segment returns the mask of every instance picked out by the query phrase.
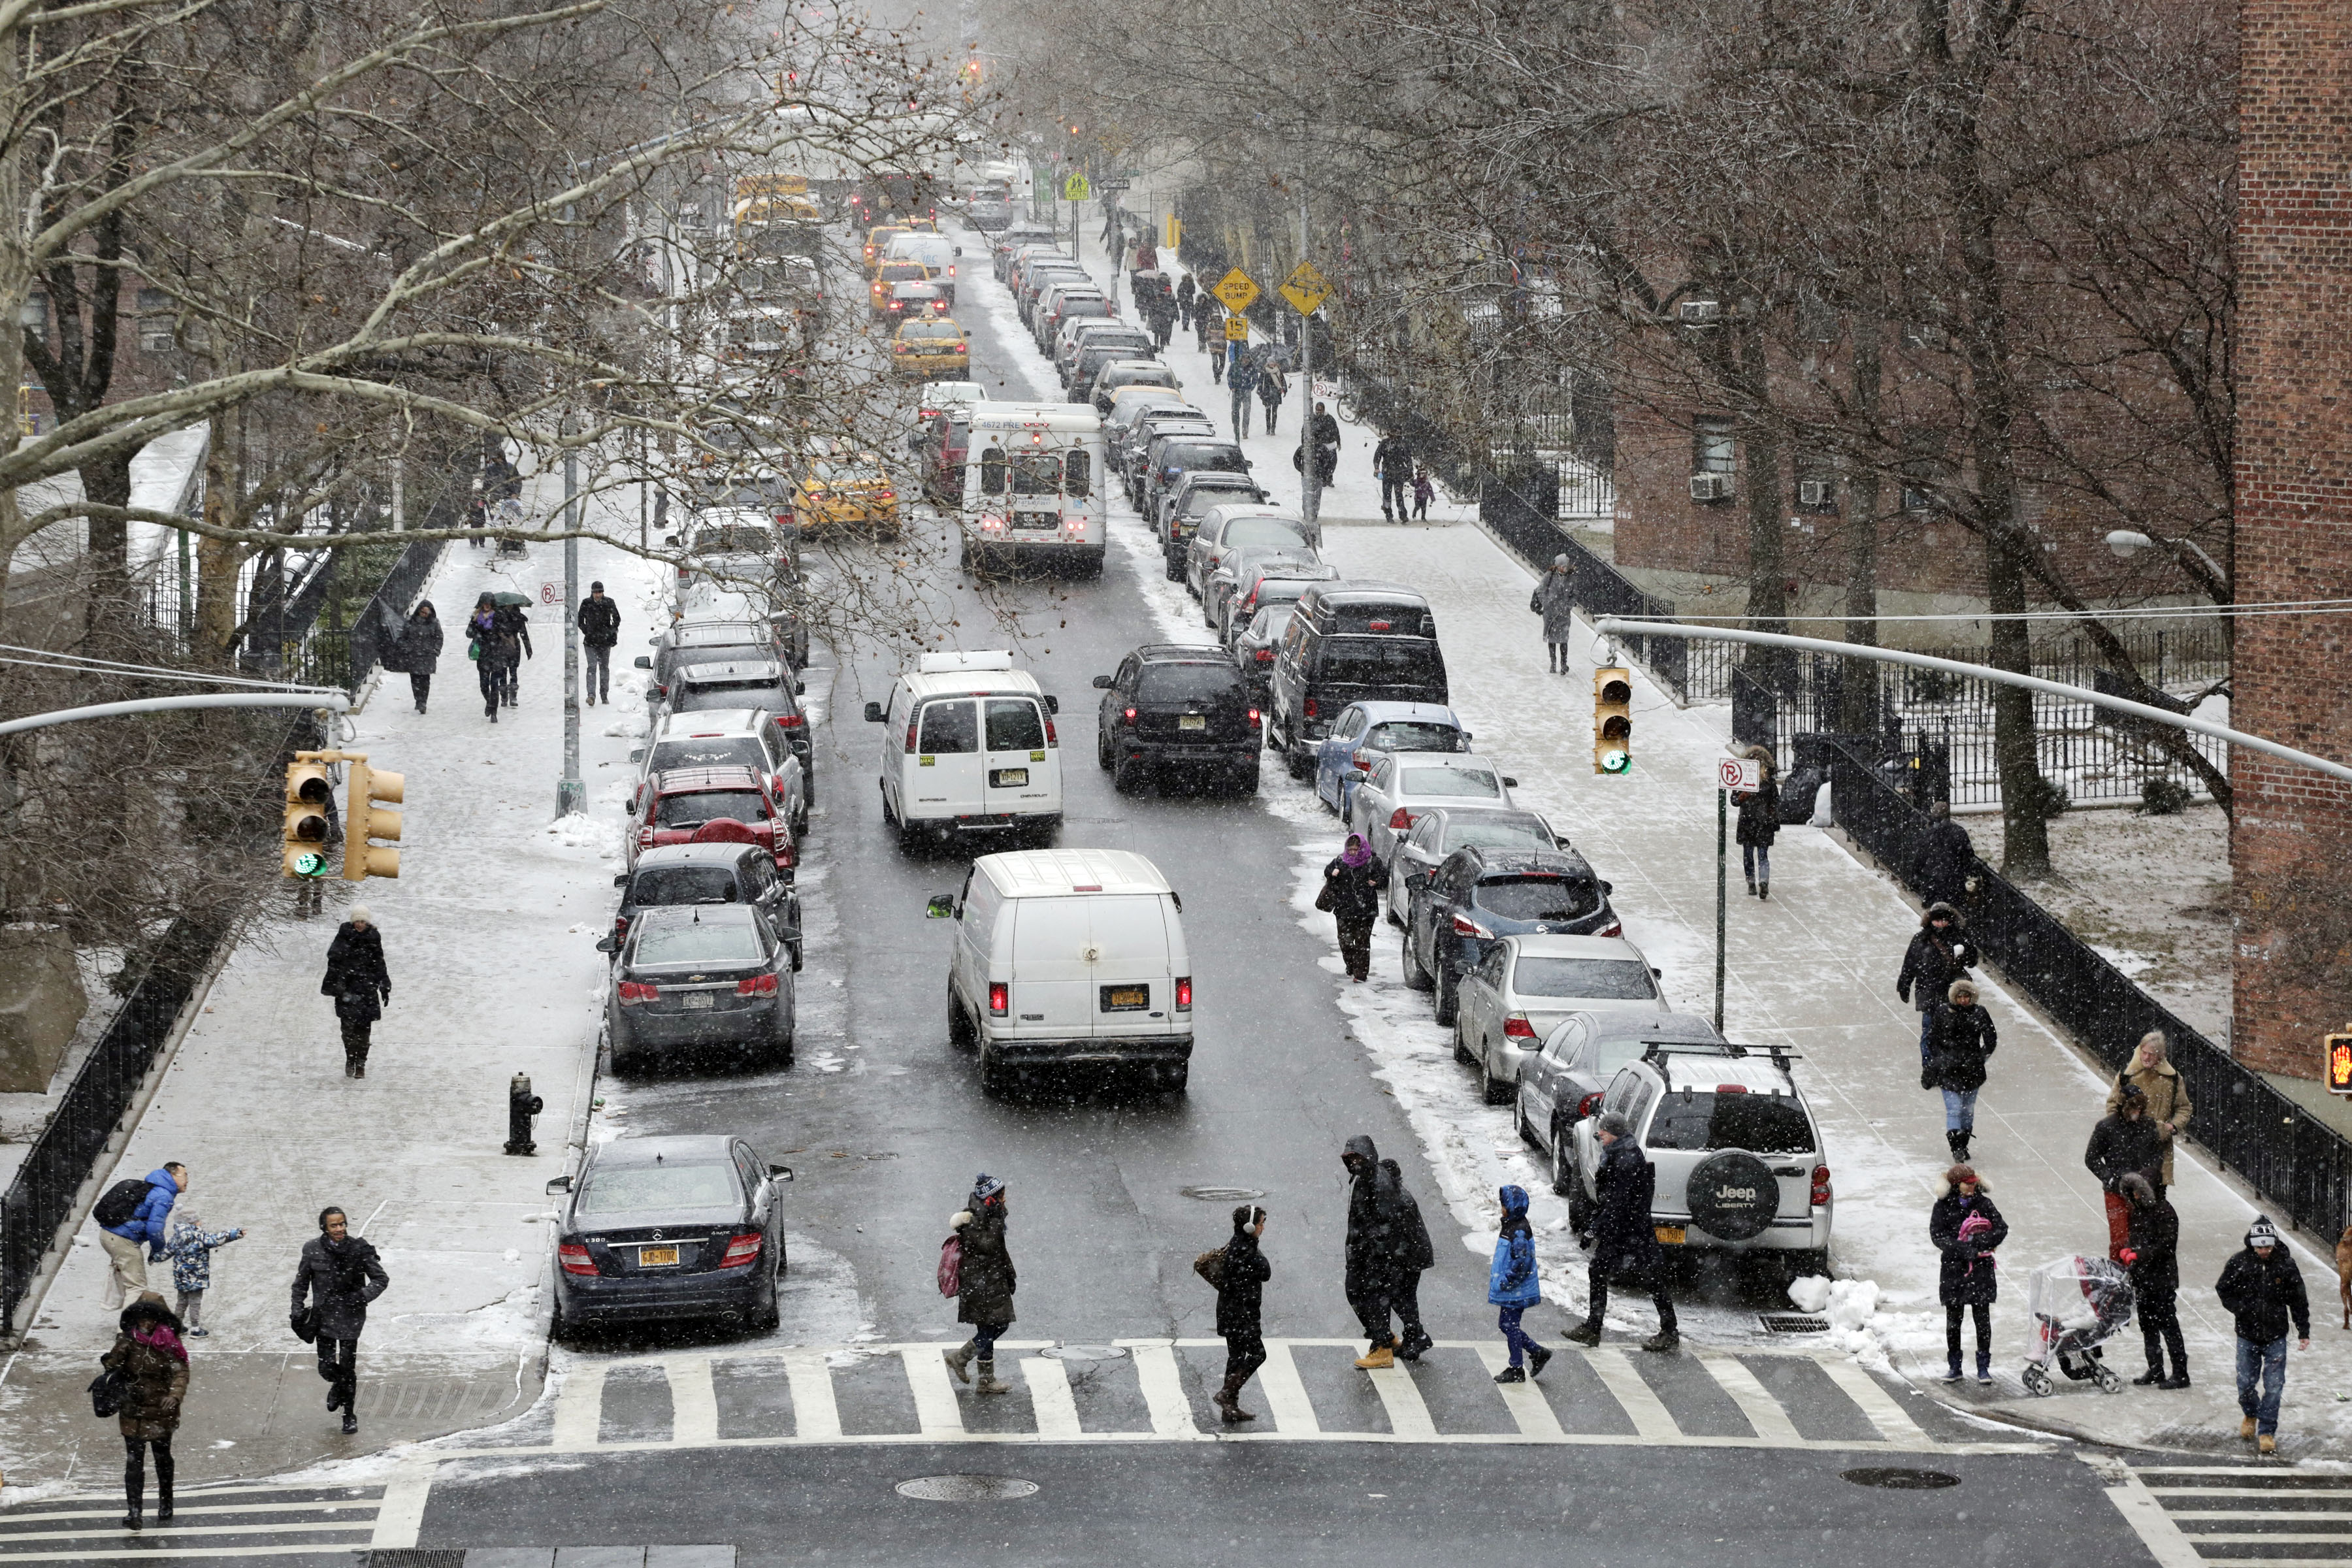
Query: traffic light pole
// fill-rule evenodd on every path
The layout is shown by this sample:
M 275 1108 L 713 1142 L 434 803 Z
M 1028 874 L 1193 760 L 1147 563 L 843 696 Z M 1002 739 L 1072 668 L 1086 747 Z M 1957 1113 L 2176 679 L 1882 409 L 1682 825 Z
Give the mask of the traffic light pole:
M 577 534 L 578 515 L 576 453 L 567 446 L 563 459 L 565 522 L 564 558 L 564 692 L 563 773 L 559 784 L 558 817 L 584 811 L 584 786 L 580 774 L 580 636 L 577 617 L 579 547 Z M 571 434 L 573 422 L 567 416 L 562 433 Z
M 352 700 L 342 692 L 220 693 L 136 700 L 27 715 L 0 722 L 0 736 L 79 721 L 158 712 L 225 708 L 274 708 L 310 709 L 341 713 L 349 711 Z

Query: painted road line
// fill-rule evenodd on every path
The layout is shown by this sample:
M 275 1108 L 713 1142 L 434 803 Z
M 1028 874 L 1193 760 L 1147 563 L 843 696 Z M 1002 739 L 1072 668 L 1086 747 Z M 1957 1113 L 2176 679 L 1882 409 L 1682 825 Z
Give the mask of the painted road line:
M 1196 1427 L 1177 1363 L 1172 1340 L 1120 1340 L 1114 1342 L 1129 1350 L 1150 1416 L 1155 1436 L 1203 1436 Z
M 1040 1356 L 1024 1357 L 1019 1364 L 1030 1387 L 1036 1434 L 1041 1437 L 1076 1437 L 1083 1433 L 1066 1366 L 1061 1361 Z
M 595 1447 L 599 1443 L 603 1396 L 607 1369 L 606 1363 L 583 1362 L 567 1368 L 558 1396 L 553 1417 L 552 1446 L 559 1450 L 572 1451 Z
M 784 1358 L 795 1423 L 795 1437 L 802 1441 L 831 1441 L 842 1438 L 843 1431 L 825 1352 L 803 1350 L 785 1352 Z
M 2106 1496 L 2133 1530 L 2160 1568 L 2200 1568 L 2205 1562 L 2188 1537 L 2168 1515 L 2158 1498 L 2135 1475 L 2126 1469 L 2121 1484 L 2105 1488 Z
M 1368 1371 L 1367 1374 L 1381 1400 L 1393 1436 L 1405 1438 L 1433 1439 L 1439 1435 L 1409 1371 L 1400 1364 L 1386 1368 Z
M 718 1414 L 710 1357 L 705 1356 L 667 1358 L 663 1363 L 670 1389 L 672 1406 L 672 1441 L 678 1444 L 707 1445 L 718 1437 Z
M 1640 1438 L 1651 1441 L 1673 1440 L 1683 1436 L 1681 1429 L 1654 1391 L 1639 1374 L 1622 1349 L 1606 1346 L 1580 1350 L 1601 1383 L 1634 1425 Z
M 1815 1363 L 1853 1401 L 1888 1443 L 1901 1447 L 1924 1448 L 1938 1447 L 1902 1407 L 1899 1402 L 1878 1380 L 1841 1354 L 1818 1359 Z
M 1752 1371 L 1736 1357 L 1719 1350 L 1708 1348 L 1698 1350 L 1696 1359 L 1738 1406 L 1758 1436 L 1787 1442 L 1801 1441 L 1801 1436 L 1786 1410 L 1773 1398 Z
M 1556 1415 L 1532 1379 L 1528 1383 L 1496 1385 L 1497 1392 L 1522 1436 L 1538 1438 L 1558 1438 L 1562 1433 Z M 1479 1357 L 1490 1377 L 1501 1373 L 1508 1364 L 1507 1354 L 1500 1346 L 1482 1344 L 1477 1347 Z
M 1266 1342 L 1267 1359 L 1255 1379 L 1262 1390 L 1277 1433 L 1286 1436 L 1312 1436 L 1320 1433 L 1319 1420 L 1307 1394 L 1287 1341 Z
M 926 1437 L 963 1436 L 965 1430 L 952 1380 L 943 1358 L 944 1347 L 937 1343 L 903 1347 L 899 1354 L 914 1400 L 920 1434 Z
M 370 1545 L 374 1548 L 394 1549 L 415 1548 L 438 1465 L 436 1459 L 420 1457 L 403 1463 L 386 1487 Z

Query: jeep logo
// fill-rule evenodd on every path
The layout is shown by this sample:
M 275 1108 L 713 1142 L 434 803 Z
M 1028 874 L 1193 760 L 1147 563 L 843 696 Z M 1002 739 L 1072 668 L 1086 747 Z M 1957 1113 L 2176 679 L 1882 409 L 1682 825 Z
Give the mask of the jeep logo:
M 1749 1202 L 1757 1201 L 1757 1189 L 1750 1187 L 1738 1187 L 1718 1186 L 1716 1195 L 1718 1202 L 1728 1202 L 1736 1199 Z

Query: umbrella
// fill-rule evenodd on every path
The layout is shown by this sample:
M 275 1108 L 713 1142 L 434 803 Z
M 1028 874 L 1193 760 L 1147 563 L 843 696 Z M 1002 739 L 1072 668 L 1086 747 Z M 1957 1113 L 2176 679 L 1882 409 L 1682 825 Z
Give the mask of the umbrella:
M 509 606 L 527 607 L 534 602 L 528 595 L 511 591 L 500 591 L 492 595 L 494 604 L 501 607 Z

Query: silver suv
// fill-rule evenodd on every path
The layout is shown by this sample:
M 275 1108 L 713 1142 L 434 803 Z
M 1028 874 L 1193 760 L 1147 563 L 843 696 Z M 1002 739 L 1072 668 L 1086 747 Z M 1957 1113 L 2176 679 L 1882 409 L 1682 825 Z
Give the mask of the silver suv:
M 1769 1255 L 1795 1275 L 1827 1272 L 1833 1204 L 1830 1172 L 1817 1123 L 1790 1074 L 1791 1054 L 1763 1047 L 1655 1042 L 1615 1075 L 1602 1097 L 1599 1115 L 1621 1114 L 1655 1172 L 1654 1222 L 1665 1247 Z M 1595 1175 L 1602 1149 L 1595 1133 L 1599 1117 L 1585 1117 L 1572 1130 L 1577 1175 L 1569 1194 L 1573 1226 L 1587 1227 L 1595 1205 Z

